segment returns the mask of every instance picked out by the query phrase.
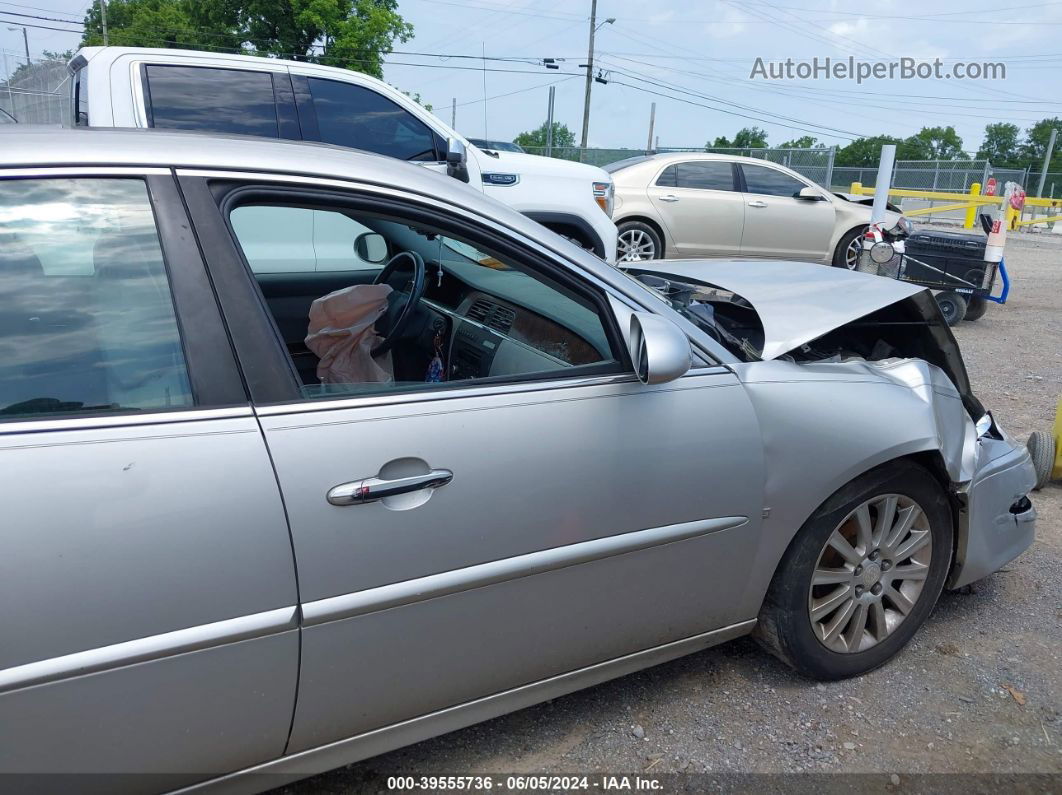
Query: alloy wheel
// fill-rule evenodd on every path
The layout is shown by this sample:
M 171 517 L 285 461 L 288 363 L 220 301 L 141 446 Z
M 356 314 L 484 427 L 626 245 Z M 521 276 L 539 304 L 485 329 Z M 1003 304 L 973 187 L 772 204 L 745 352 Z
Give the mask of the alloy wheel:
M 656 246 L 652 238 L 644 230 L 636 229 L 630 229 L 621 233 L 618 237 L 618 260 L 625 262 L 633 262 L 656 259 Z
M 819 554 L 808 593 L 808 614 L 815 636 L 830 650 L 842 653 L 862 652 L 883 641 L 909 616 L 919 599 L 930 570 L 932 550 L 932 531 L 926 514 L 916 501 L 903 495 L 887 494 L 868 499 L 848 514 L 832 532 Z
M 849 244 L 845 251 L 845 267 L 850 270 L 858 269 L 859 259 L 862 249 L 862 235 L 857 235 Z

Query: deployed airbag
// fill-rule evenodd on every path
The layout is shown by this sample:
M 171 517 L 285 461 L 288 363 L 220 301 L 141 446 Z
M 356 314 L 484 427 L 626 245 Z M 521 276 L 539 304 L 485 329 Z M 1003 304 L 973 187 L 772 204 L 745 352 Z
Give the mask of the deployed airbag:
M 387 299 L 393 289 L 385 284 L 374 285 L 356 285 L 340 289 L 314 300 L 309 311 L 309 325 L 305 344 L 319 359 L 317 375 L 322 383 L 341 384 L 394 381 L 390 352 L 374 360 L 370 351 L 384 339 L 377 334 L 374 325 L 379 317 L 387 310 Z

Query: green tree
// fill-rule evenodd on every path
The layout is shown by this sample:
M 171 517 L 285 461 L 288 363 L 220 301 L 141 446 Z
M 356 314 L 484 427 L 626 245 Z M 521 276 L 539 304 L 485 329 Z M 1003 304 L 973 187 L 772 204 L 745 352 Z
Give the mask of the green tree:
M 766 148 L 768 137 L 766 131 L 757 127 L 747 127 L 740 130 L 735 136 L 732 144 L 734 148 L 748 149 L 751 148 Z
M 1026 138 L 1021 147 L 1021 165 L 1030 167 L 1035 170 L 1041 167 L 1044 159 L 1052 128 L 1059 129 L 1058 134 L 1048 171 L 1062 170 L 1062 119 L 1054 117 L 1043 119 L 1026 130 Z
M 919 132 L 905 140 L 905 153 L 902 157 L 898 151 L 897 155 L 898 159 L 944 160 L 969 159 L 963 150 L 963 142 L 951 125 L 946 127 L 924 127 Z
M 783 143 L 778 146 L 781 148 L 805 149 L 814 148 L 825 148 L 824 144 L 818 142 L 816 138 L 809 135 L 805 135 Z
M 717 150 L 723 150 L 732 148 L 732 143 L 726 136 L 718 136 L 712 141 L 705 142 L 705 152 L 711 152 Z
M 390 52 L 395 41 L 405 42 L 413 35 L 413 27 L 397 13 L 397 0 L 189 0 L 110 0 L 107 5 L 110 44 L 244 52 L 250 54 L 299 59 L 348 68 L 381 77 L 384 56 Z M 86 13 L 83 46 L 103 43 L 99 0 L 95 0 Z
M 525 148 L 544 148 L 547 144 L 548 122 L 544 122 L 538 128 L 520 133 L 512 140 L 517 144 Z M 554 121 L 553 125 L 552 144 L 554 148 L 569 148 L 575 146 L 575 134 L 564 123 Z
M 866 167 L 875 166 L 879 163 L 881 147 L 887 144 L 893 144 L 897 146 L 897 157 L 901 158 L 901 153 L 904 149 L 904 143 L 901 139 L 891 136 L 881 135 L 865 138 L 858 138 L 838 150 L 835 159 L 835 164 L 839 166 L 855 166 Z
M 987 159 L 995 166 L 1012 168 L 1018 166 L 1018 160 L 1020 156 L 1020 128 L 1014 124 L 1002 122 L 986 124 L 984 139 L 977 153 L 978 159 Z

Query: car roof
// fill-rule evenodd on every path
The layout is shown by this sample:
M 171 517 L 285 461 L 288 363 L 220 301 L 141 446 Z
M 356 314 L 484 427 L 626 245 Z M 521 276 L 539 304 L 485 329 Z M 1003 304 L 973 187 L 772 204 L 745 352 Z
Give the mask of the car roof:
M 24 125 L 6 125 L 0 128 L 0 168 L 92 167 L 177 168 L 260 172 L 352 180 L 390 186 L 398 184 L 404 189 L 429 195 L 491 215 L 506 212 L 523 217 L 465 184 L 427 168 L 377 154 L 322 143 L 289 141 L 246 136 L 138 129 L 37 127 Z

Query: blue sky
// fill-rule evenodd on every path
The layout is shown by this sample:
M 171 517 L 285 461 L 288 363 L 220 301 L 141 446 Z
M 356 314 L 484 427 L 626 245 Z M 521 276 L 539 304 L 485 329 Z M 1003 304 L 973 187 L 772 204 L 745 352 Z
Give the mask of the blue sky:
M 885 0 L 870 4 L 856 0 L 712 0 L 701 2 L 598 0 L 598 21 L 613 17 L 616 23 L 603 25 L 597 35 L 598 64 L 609 84 L 594 84 L 589 141 L 591 145 L 642 147 L 646 142 L 650 102 L 657 102 L 656 132 L 662 146 L 697 146 L 750 124 L 766 128 L 771 144 L 809 133 L 827 144 L 843 144 L 853 136 L 885 133 L 904 137 L 927 125 L 954 125 L 970 151 L 978 148 L 986 122 L 1011 121 L 1024 128 L 1044 116 L 1062 116 L 1062 84 L 1055 78 L 1062 60 L 1062 0 L 1018 4 L 1017 0 L 971 0 L 914 4 Z M 549 83 L 556 82 L 558 118 L 578 133 L 581 121 L 590 0 L 400 0 L 399 10 L 415 27 L 417 35 L 388 58 L 385 79 L 404 90 L 418 93 L 449 123 L 451 100 L 457 98 L 457 128 L 467 136 L 507 139 L 544 121 Z M 748 75 L 757 56 L 769 61 L 820 58 L 846 59 L 849 55 L 868 60 L 942 58 L 946 70 L 956 61 L 999 61 L 1007 65 L 1006 80 L 872 80 L 862 83 L 832 80 L 752 81 Z M 22 50 L 22 32 L 6 30 L 20 20 L 42 25 L 62 25 L 10 14 L 81 17 L 88 3 L 75 0 L 22 0 L 0 5 L 0 45 L 11 67 Z M 77 35 L 30 28 L 30 53 L 76 46 Z M 561 69 L 550 71 L 541 64 L 543 58 L 556 58 Z

